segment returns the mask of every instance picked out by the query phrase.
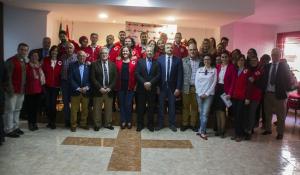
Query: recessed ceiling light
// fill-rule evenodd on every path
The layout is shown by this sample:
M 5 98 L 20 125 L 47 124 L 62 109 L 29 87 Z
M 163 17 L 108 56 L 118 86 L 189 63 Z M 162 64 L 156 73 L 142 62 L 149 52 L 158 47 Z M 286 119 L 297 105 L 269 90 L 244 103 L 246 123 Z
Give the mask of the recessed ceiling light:
M 165 19 L 168 21 L 175 21 L 177 19 L 173 16 L 169 16 Z
M 118 21 L 114 20 L 111 22 L 115 23 Z
M 134 6 L 145 7 L 149 7 L 150 5 L 149 1 L 147 0 L 127 0 L 126 5 L 129 6 Z
M 108 15 L 105 13 L 102 13 L 98 14 L 98 17 L 102 19 L 104 19 L 108 18 Z

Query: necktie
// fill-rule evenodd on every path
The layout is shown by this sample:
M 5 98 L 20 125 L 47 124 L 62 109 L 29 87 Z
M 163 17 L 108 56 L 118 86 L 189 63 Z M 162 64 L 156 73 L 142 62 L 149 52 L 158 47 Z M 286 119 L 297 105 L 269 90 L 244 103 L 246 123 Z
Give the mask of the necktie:
M 272 69 L 270 83 L 271 85 L 275 85 L 276 77 L 276 65 L 274 62 L 272 65 Z
M 168 81 L 170 77 L 170 67 L 171 69 L 170 65 L 171 67 L 170 62 L 170 57 L 166 58 L 168 59 L 167 62 L 167 79 L 166 80 Z
M 150 59 L 148 59 L 148 63 L 147 70 L 148 74 L 150 74 L 150 72 L 152 64 L 152 60 Z
M 208 73 L 208 70 L 206 68 L 205 70 L 205 75 L 209 74 Z
M 104 85 L 105 87 L 108 86 L 108 74 L 106 66 L 106 63 L 103 64 L 104 74 Z

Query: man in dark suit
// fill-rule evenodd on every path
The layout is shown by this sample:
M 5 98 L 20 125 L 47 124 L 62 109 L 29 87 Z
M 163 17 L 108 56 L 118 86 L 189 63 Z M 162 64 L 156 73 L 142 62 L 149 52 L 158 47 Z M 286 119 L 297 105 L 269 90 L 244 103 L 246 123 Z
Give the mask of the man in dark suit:
M 176 118 L 175 115 L 175 104 L 176 96 L 177 98 L 180 94 L 182 88 L 183 78 L 183 73 L 182 60 L 172 55 L 173 50 L 172 45 L 170 42 L 165 45 L 165 49 L 166 55 L 159 56 L 158 61 L 157 61 L 160 67 L 160 88 L 159 103 L 160 101 L 159 110 L 158 125 L 157 130 L 160 130 L 163 126 L 164 106 L 165 98 L 169 99 L 168 100 L 169 125 L 169 127 L 172 131 L 176 132 L 177 130 L 175 123 Z
M 77 113 L 80 108 L 80 103 L 81 105 L 81 114 L 80 127 L 87 130 L 89 129 L 87 122 L 88 112 L 88 106 L 89 98 L 88 96 L 90 88 L 90 82 L 89 77 L 90 67 L 86 64 L 86 60 L 87 54 L 83 51 L 79 51 L 77 55 L 77 57 L 78 61 L 75 62 L 70 65 L 69 70 L 69 81 L 71 89 L 71 131 L 74 132 L 76 131 L 77 123 Z
M 44 37 L 43 39 L 43 43 L 41 44 L 43 44 L 42 48 L 34 49 L 29 52 L 36 51 L 37 49 L 39 56 L 39 61 L 42 62 L 42 61 L 45 57 L 49 56 L 50 53 L 49 53 L 51 45 L 51 38 L 47 37 Z M 29 55 L 31 55 L 30 52 Z
M 112 125 L 112 116 L 113 90 L 115 87 L 117 75 L 117 72 L 116 67 L 114 63 L 108 60 L 108 54 L 109 52 L 108 48 L 104 47 L 100 49 L 100 59 L 95 62 L 92 63 L 91 68 L 91 82 L 93 90 L 92 89 L 93 93 L 94 115 L 94 121 L 95 125 L 93 130 L 98 131 L 102 125 L 102 106 L 104 102 L 105 119 L 105 122 L 104 127 L 109 129 L 112 130 L 114 129 Z
M 268 135 L 272 133 L 271 122 L 272 124 L 272 117 L 273 113 L 276 114 L 278 123 L 277 126 L 277 135 L 276 139 L 281 140 L 283 137 L 285 125 L 286 110 L 287 96 L 287 92 L 290 88 L 291 83 L 289 76 L 289 67 L 287 63 L 283 61 L 280 61 L 281 53 L 280 49 L 274 48 L 271 54 L 272 59 L 272 63 L 266 65 L 263 79 L 264 91 L 265 89 L 264 103 L 266 119 L 266 123 L 265 130 L 262 134 L 264 135 Z
M 155 105 L 155 99 L 160 76 L 160 72 L 158 63 L 157 62 L 153 60 L 154 52 L 154 48 L 150 46 L 146 46 L 146 55 L 147 55 L 146 59 L 140 59 L 137 64 L 135 75 L 137 83 L 136 94 L 137 92 L 137 131 L 139 132 L 143 129 L 144 121 L 145 120 L 143 120 L 146 107 L 146 103 L 147 104 L 147 108 L 148 122 L 147 126 L 150 131 L 153 132 L 154 130 L 153 121 L 153 117 Z

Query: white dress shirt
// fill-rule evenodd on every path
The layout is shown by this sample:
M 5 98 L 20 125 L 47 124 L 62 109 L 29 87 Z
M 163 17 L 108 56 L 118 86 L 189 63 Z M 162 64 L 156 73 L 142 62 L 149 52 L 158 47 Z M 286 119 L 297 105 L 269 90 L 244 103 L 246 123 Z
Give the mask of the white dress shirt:
M 268 80 L 267 89 L 268 92 L 275 92 L 275 84 L 273 85 L 271 85 L 271 81 L 272 71 L 274 68 L 277 69 L 276 70 L 276 74 L 277 76 L 277 71 L 279 63 L 278 61 L 277 63 L 271 63 L 270 69 L 269 72 Z M 277 66 L 275 67 L 274 66 L 274 64 Z
M 109 74 L 108 61 L 103 62 L 102 60 L 102 64 L 103 78 L 103 85 L 105 85 L 105 78 L 104 65 L 106 67 L 108 78 L 108 84 L 109 82 Z
M 224 65 L 226 66 L 221 66 L 221 69 L 219 73 L 218 82 L 220 84 L 224 84 L 224 79 L 225 75 L 228 65 Z

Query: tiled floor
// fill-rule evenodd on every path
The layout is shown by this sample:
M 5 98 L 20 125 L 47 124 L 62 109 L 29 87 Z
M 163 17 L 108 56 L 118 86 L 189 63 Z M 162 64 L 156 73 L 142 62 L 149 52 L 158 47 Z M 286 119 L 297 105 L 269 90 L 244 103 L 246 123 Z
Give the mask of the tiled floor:
M 170 174 L 174 175 L 179 174 L 191 175 L 195 174 L 230 175 L 248 175 L 256 175 L 291 174 L 300 175 L 300 117 L 295 125 L 293 118 L 288 117 L 285 138 L 281 141 L 275 140 L 275 129 L 272 136 L 265 136 L 259 135 L 260 129 L 257 129 L 252 141 L 243 141 L 239 143 L 230 140 L 230 137 L 223 139 L 213 136 L 213 132 L 209 129 L 210 138 L 206 141 L 202 140 L 191 131 L 181 132 L 179 131 L 175 133 L 167 129 L 152 133 L 145 129 L 141 133 L 137 133 L 133 130 L 129 131 L 119 131 L 119 127 L 115 127 L 114 131 L 103 129 L 97 132 L 78 129 L 76 133 L 72 133 L 68 130 L 61 128 L 54 130 L 50 130 L 46 128 L 41 123 L 40 130 L 33 132 L 28 131 L 24 122 L 24 127 L 25 135 L 17 139 L 7 139 L 4 145 L 0 147 L 0 175 L 66 175 L 73 174 L 77 175 L 136 174 L 161 174 L 165 175 Z

